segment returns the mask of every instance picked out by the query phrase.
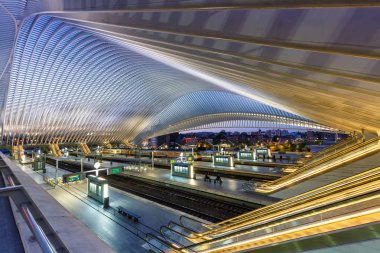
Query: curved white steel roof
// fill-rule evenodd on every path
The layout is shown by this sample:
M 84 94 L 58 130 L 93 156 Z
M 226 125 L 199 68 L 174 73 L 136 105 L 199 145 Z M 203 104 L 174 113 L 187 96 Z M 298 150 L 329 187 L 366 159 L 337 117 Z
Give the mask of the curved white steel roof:
M 339 129 L 347 131 L 379 131 L 380 116 L 378 64 L 378 25 L 380 10 L 374 1 L 362 1 L 348 5 L 338 1 L 264 1 L 137 1 L 73 1 L 69 0 L 52 2 L 46 0 L 22 1 L 0 0 L 0 20 L 4 25 L 0 32 L 0 48 L 0 73 L 1 95 L 3 102 L 2 133 L 8 138 L 19 138 L 40 143 L 56 141 L 67 142 L 129 141 L 140 140 L 153 134 L 194 128 L 212 124 L 212 120 L 218 122 L 259 121 L 273 123 L 267 116 L 274 116 L 280 124 L 298 125 L 311 129 Z M 17 40 L 6 38 L 4 31 L 15 34 L 15 24 L 19 24 Z M 241 118 L 242 112 L 252 116 Z M 10 58 L 11 46 L 15 50 Z M 11 68 L 6 65 L 11 59 Z

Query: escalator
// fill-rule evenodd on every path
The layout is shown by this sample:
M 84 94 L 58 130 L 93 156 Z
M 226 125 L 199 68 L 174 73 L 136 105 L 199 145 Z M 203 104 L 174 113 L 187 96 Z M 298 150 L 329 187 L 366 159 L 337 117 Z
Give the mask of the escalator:
M 352 229 L 379 221 L 380 207 L 380 167 L 300 195 L 225 221 L 213 224 L 207 224 L 185 216 L 181 217 L 180 223 L 172 222 L 160 229 L 166 244 L 173 246 L 165 252 L 173 250 L 184 252 L 229 252 L 266 247 L 276 244 L 281 244 L 289 241 L 332 233 L 343 230 Z

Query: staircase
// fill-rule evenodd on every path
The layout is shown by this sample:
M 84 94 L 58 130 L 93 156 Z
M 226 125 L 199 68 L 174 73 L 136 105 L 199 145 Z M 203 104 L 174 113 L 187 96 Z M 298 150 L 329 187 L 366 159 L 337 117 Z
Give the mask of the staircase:
M 91 153 L 91 151 L 86 143 L 81 143 L 79 144 L 81 148 L 81 149 L 83 152 L 83 153 L 87 155 Z
M 19 160 L 21 158 L 20 155 L 24 154 L 24 150 L 22 145 L 13 145 L 12 148 L 12 153 L 13 157 L 15 160 Z
M 50 147 L 51 152 L 53 152 L 53 156 L 56 157 L 60 157 L 58 153 L 56 148 L 56 144 L 49 144 L 49 149 Z
M 54 144 L 54 145 L 56 152 L 59 157 L 62 157 L 62 153 L 60 149 L 58 144 Z

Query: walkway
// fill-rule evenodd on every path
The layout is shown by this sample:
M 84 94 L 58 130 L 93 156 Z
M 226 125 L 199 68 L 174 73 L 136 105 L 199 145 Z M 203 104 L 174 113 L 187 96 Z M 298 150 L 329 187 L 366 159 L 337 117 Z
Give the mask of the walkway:
M 52 196 L 84 225 L 85 225 L 114 250 L 118 252 L 138 253 L 145 251 L 147 245 L 143 239 L 146 233 L 158 234 L 160 226 L 173 220 L 178 221 L 181 215 L 189 215 L 179 211 L 170 208 L 119 190 L 112 187 L 109 190 L 111 208 L 107 210 L 103 209 L 100 203 L 86 196 L 87 188 L 86 182 L 74 183 L 64 186 L 57 186 L 54 190 L 42 180 L 42 174 L 33 172 L 30 165 L 18 165 L 26 172 L 38 183 L 42 185 L 47 191 Z M 140 223 L 136 223 L 119 214 L 113 208 L 122 206 L 129 210 L 142 216 Z M 46 165 L 47 175 L 51 176 L 55 175 L 55 166 Z M 63 170 L 59 169 L 58 174 L 70 173 Z
M 278 201 L 278 199 L 270 197 L 251 191 L 246 191 L 242 190 L 242 185 L 248 181 L 226 178 L 222 178 L 223 182 L 221 185 L 207 182 L 203 182 L 204 174 L 196 174 L 196 179 L 190 179 L 171 175 L 171 171 L 167 169 L 155 168 L 141 173 L 137 172 L 129 171 L 123 173 L 135 176 L 172 184 L 183 187 L 211 193 L 218 195 L 222 195 L 250 202 L 266 205 Z M 103 160 L 102 167 L 121 167 L 125 166 L 125 163 L 112 162 Z M 277 169 L 273 168 L 260 168 L 257 170 L 269 172 Z M 87 160 L 83 163 L 94 164 L 94 159 Z M 222 166 L 214 166 L 215 169 Z M 248 166 L 252 168 L 257 166 Z M 204 162 L 196 162 L 200 164 Z M 212 179 L 216 177 L 211 177 Z

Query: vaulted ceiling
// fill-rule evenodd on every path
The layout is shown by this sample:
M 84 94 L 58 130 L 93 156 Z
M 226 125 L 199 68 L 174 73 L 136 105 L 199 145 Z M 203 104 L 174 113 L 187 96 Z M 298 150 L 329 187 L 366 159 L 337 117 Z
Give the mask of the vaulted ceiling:
M 258 0 L 202 1 L 140 1 L 96 1 L 0 0 L 0 91 L 2 136 L 27 139 L 42 143 L 58 140 L 62 142 L 133 141 L 159 134 L 222 122 L 237 126 L 248 121 L 270 125 L 308 129 L 380 132 L 379 43 L 380 4 L 376 1 L 281 1 Z

